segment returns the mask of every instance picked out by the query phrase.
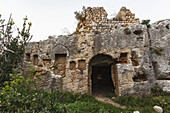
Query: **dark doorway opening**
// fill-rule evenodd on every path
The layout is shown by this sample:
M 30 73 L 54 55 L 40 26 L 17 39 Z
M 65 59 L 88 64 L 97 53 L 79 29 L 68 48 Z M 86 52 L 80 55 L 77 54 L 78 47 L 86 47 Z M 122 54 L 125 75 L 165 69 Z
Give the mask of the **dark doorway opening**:
M 33 55 L 33 65 L 38 65 L 38 55 Z
M 111 65 L 106 65 L 102 66 L 92 66 L 92 94 L 95 95 L 102 96 L 106 96 L 113 95 L 114 94 L 114 90 L 115 90 L 111 76 Z
M 116 59 L 114 59 L 109 55 L 102 54 L 98 54 L 93 57 L 92 58 L 89 63 L 89 68 L 88 72 L 89 76 L 89 84 L 88 82 L 89 93 L 94 95 L 101 96 L 119 96 L 118 79 L 117 72 Z
M 26 58 L 25 59 L 26 61 L 30 61 L 30 54 L 28 53 L 26 53 Z

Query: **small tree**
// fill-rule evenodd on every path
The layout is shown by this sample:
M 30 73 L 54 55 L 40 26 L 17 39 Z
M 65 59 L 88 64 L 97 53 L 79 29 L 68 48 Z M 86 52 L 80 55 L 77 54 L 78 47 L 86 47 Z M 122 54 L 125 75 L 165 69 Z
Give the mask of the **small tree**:
M 32 24 L 30 23 L 32 22 L 28 22 L 28 26 L 27 27 L 27 22 L 28 18 L 26 16 L 24 19 L 23 27 L 21 31 L 19 28 L 17 28 L 18 34 L 17 36 L 13 36 L 13 33 L 12 28 L 15 23 L 14 23 L 12 18 L 11 20 L 11 15 L 7 24 L 4 24 L 5 20 L 3 19 L 1 19 L 1 14 L 0 17 L 0 47 L 1 45 L 0 52 L 0 85 L 2 85 L 4 81 L 9 81 L 10 79 L 9 74 L 13 72 L 11 71 L 16 68 L 23 62 L 23 58 L 25 50 L 25 47 L 31 39 L 32 37 L 32 35 L 30 35 L 30 28 Z
M 141 24 L 144 25 L 148 26 L 146 27 L 149 28 L 151 27 L 149 23 L 150 23 L 150 20 L 148 19 L 146 20 L 142 20 Z
M 83 6 L 82 11 L 78 11 L 80 12 L 76 11 L 74 12 L 75 16 L 75 17 L 79 22 L 84 20 L 86 18 L 82 16 L 85 14 L 85 6 Z

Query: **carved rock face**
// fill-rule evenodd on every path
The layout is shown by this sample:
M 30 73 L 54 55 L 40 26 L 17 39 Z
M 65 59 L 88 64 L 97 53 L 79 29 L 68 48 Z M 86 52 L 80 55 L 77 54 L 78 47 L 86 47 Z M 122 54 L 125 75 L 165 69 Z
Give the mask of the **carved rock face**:
M 126 28 L 120 26 L 116 28 L 112 26 L 114 23 L 107 23 L 103 20 L 107 18 L 101 17 L 102 21 L 98 23 L 93 23 L 92 27 L 88 22 L 89 27 L 85 25 L 83 29 L 78 34 L 67 36 L 50 37 L 49 39 L 43 41 L 37 42 L 30 42 L 26 48 L 26 55 L 28 52 L 30 57 L 29 62 L 33 62 L 34 55 L 38 55 L 38 59 L 37 61 L 42 63 L 41 69 L 45 69 L 44 73 L 50 73 L 51 77 L 57 77 L 61 79 L 60 84 L 62 90 L 66 90 L 70 91 L 86 93 L 93 93 L 93 86 L 97 86 L 92 84 L 95 79 L 92 79 L 92 74 L 95 73 L 97 78 L 100 80 L 105 76 L 97 75 L 99 70 L 100 71 L 104 72 L 104 69 L 96 67 L 94 69 L 90 63 L 90 62 L 94 57 L 100 55 L 109 56 L 109 59 L 102 59 L 105 57 L 99 57 L 95 58 L 95 64 L 99 64 L 105 68 L 106 62 L 109 63 L 109 70 L 107 67 L 107 73 L 102 74 L 111 73 L 109 77 L 112 76 L 112 78 L 108 80 L 112 81 L 115 88 L 114 92 L 119 96 L 122 95 L 146 95 L 150 93 L 150 89 L 156 81 L 160 87 L 165 91 L 170 91 L 170 82 L 166 82 L 169 80 L 170 67 L 169 69 L 170 50 L 169 46 L 170 42 L 170 31 L 167 26 L 170 25 L 170 20 L 167 20 L 151 24 L 151 28 L 147 29 L 146 25 L 139 24 L 131 26 L 125 26 L 131 33 L 125 35 L 124 29 Z M 121 15 L 130 15 L 130 11 L 125 8 L 121 8 Z M 155 49 L 160 48 L 161 46 L 161 55 L 158 55 Z M 87 15 L 87 20 L 93 22 L 88 18 L 92 18 Z M 94 11 L 92 8 L 88 8 L 89 11 Z M 99 11 L 104 11 L 101 7 Z M 96 85 L 99 82 L 95 82 Z M 112 67 L 113 63 L 115 65 Z M 108 83 L 104 81 L 103 83 Z M 106 15 L 103 13 L 105 17 Z M 129 16 L 132 17 L 133 15 Z

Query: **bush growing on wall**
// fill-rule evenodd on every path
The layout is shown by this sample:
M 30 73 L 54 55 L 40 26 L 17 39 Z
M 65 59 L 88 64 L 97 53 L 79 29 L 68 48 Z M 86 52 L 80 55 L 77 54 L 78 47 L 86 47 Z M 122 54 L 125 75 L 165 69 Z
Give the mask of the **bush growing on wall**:
M 149 28 L 151 27 L 149 23 L 150 23 L 150 20 L 148 19 L 146 20 L 142 20 L 141 24 L 148 26 L 146 27 Z
M 85 6 L 83 6 L 82 11 L 78 11 L 80 12 L 76 11 L 74 12 L 75 16 L 75 17 L 78 21 L 82 21 L 86 18 L 82 16 L 85 14 Z

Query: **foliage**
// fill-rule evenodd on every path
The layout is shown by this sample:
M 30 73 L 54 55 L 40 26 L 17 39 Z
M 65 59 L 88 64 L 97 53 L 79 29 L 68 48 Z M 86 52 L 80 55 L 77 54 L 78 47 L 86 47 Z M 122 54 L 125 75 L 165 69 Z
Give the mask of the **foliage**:
M 83 6 L 82 11 L 76 11 L 74 12 L 75 16 L 75 17 L 78 21 L 77 27 L 79 27 L 81 22 L 85 20 L 85 6 Z M 70 35 L 78 34 L 80 32 L 76 29 L 76 31 Z
M 168 113 L 170 110 L 170 93 L 166 92 L 165 92 L 156 84 L 151 90 L 151 96 L 145 97 L 141 97 L 125 96 L 121 96 L 117 98 L 114 100 L 112 100 L 120 104 L 128 107 L 129 108 L 133 108 L 135 110 L 139 111 L 141 113 L 158 113 L 153 109 L 154 108 L 152 107 L 156 105 L 162 107 L 165 113 Z
M 161 56 L 164 49 L 161 47 L 156 47 L 158 48 L 154 48 L 154 52 L 158 55 L 160 56 L 160 54 Z
M 148 19 L 146 20 L 142 20 L 141 24 L 148 26 L 146 27 L 149 28 L 151 27 L 149 23 L 151 21 Z
M 164 90 L 157 85 L 159 84 L 155 84 L 153 88 L 151 88 L 151 92 L 153 96 L 170 96 L 170 92 L 168 92 L 162 91 Z
M 142 20 L 141 24 L 142 24 L 145 25 L 143 24 L 148 25 L 150 21 L 149 19 L 148 19 L 146 20 Z
M 154 53 L 160 56 L 161 56 L 163 51 L 164 51 L 164 48 L 162 47 L 150 47 L 151 51 L 152 49 Z
M 85 6 L 83 6 L 82 11 L 78 11 L 80 12 L 76 11 L 74 12 L 75 16 L 75 17 L 78 21 L 82 21 L 86 18 L 82 16 L 85 14 Z
M 170 96 L 164 95 L 166 96 L 156 96 L 141 98 L 138 97 L 124 96 L 119 97 L 114 100 L 115 101 L 120 104 L 128 107 L 127 109 L 123 109 L 117 108 L 109 104 L 103 103 L 98 101 L 92 96 L 87 94 L 83 94 L 70 92 L 64 92 L 49 90 L 50 91 L 45 91 L 37 87 L 39 83 L 37 79 L 33 79 L 33 73 L 35 73 L 34 69 L 29 67 L 27 71 L 28 75 L 24 76 L 20 74 L 16 71 L 13 72 L 13 74 L 10 74 L 12 81 L 9 81 L 5 82 L 5 87 L 0 90 L 0 112 L 22 112 L 26 113 L 35 112 L 44 112 L 49 113 L 47 112 L 66 113 L 121 113 L 119 112 L 126 113 L 131 113 L 136 110 L 141 112 L 139 113 L 145 113 L 149 112 L 153 113 L 155 112 L 153 108 L 154 105 L 158 105 L 162 107 L 166 113 L 170 110 L 169 103 L 170 105 Z
M 99 113 L 118 113 L 128 111 L 125 113 L 131 112 L 133 111 L 128 109 L 124 110 L 119 108 L 117 108 L 109 104 L 106 104 L 98 101 L 92 96 L 86 94 L 74 93 L 70 92 L 66 92 L 52 91 L 54 90 L 49 91 L 45 91 L 35 87 L 37 87 L 37 80 L 33 80 L 33 76 L 28 75 L 25 77 L 15 71 L 14 74 L 10 74 L 11 78 L 12 76 L 12 81 L 9 81 L 5 82 L 5 87 L 0 90 L 0 108 L 1 112 L 22 112 L 26 113 L 35 112 L 44 112 L 49 113 L 47 112 L 68 113 L 88 113 L 86 112 L 94 113 L 98 112 Z M 32 69 L 28 69 L 29 73 L 32 73 Z
M 14 52 L 15 53 L 7 52 L 3 52 L 1 56 L 0 54 L 0 78 L 1 86 L 5 81 L 9 81 L 10 79 L 9 73 L 12 73 L 12 69 L 20 67 L 19 66 L 19 64 L 21 64 L 23 60 L 22 60 L 24 55 L 25 49 L 25 47 L 32 37 L 30 34 L 30 28 L 32 24 L 29 22 L 27 23 L 28 18 L 26 16 L 24 19 L 23 28 L 21 30 L 18 28 L 17 27 L 18 34 L 15 38 L 15 36 L 13 36 L 13 32 L 12 29 L 14 24 L 15 24 L 11 18 L 10 20 L 6 25 L 4 24 L 5 20 L 3 18 L 2 20 L 0 15 L 0 41 L 1 40 L 3 45 L 10 50 Z M 27 25 L 28 23 L 28 27 Z
M 37 90 L 36 87 L 34 87 L 36 83 L 31 79 L 33 78 L 32 76 L 28 76 L 26 77 L 20 74 L 15 70 L 12 72 L 15 74 L 10 74 L 11 80 L 12 81 L 7 81 L 4 83 L 5 85 L 0 92 L 0 96 L 1 100 L 0 99 L 0 104 L 1 110 L 2 108 L 4 112 L 6 111 L 10 112 L 22 112 L 24 108 L 25 107 L 29 106 L 30 109 L 35 109 L 34 106 L 28 101 L 36 101 L 38 93 L 39 92 L 35 90 Z M 22 108 L 18 110 L 17 108 Z M 31 96 L 28 94 L 32 94 Z
M 136 110 L 140 111 L 140 113 L 144 113 L 148 112 L 152 113 L 156 113 L 154 109 L 153 110 L 153 106 L 157 105 L 162 107 L 163 108 L 165 113 L 167 113 L 170 109 L 170 107 L 168 106 L 170 103 L 170 95 L 168 96 L 159 96 L 143 97 L 144 98 L 138 97 L 126 96 L 122 96 L 115 99 L 114 101 L 122 105 L 124 105 L 130 108 L 132 108 Z

